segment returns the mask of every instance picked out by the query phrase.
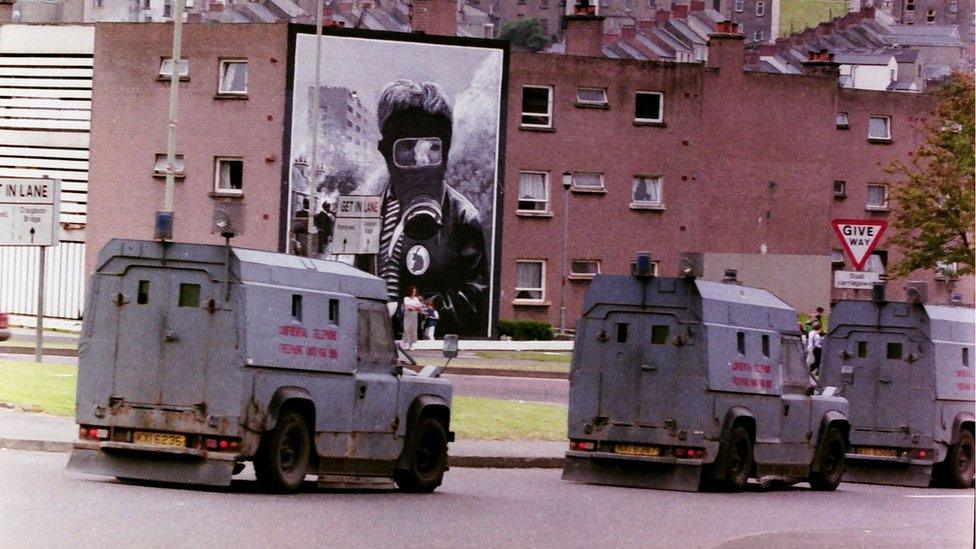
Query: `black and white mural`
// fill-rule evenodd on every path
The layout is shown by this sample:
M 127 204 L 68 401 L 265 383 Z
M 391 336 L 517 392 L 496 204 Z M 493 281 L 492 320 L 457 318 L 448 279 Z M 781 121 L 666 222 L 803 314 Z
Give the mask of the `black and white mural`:
M 299 34 L 295 36 L 290 148 L 288 251 L 292 253 L 352 262 L 386 280 L 390 303 L 401 303 L 408 289 L 415 286 L 421 297 L 439 311 L 438 334 L 455 333 L 465 336 L 489 336 L 493 314 L 495 248 L 499 240 L 495 220 L 500 181 L 499 158 L 503 93 L 504 50 L 496 48 L 334 35 L 322 36 L 320 80 L 315 84 L 315 35 Z M 373 196 L 380 207 L 378 253 L 350 255 L 334 237 L 339 196 Z M 316 168 L 310 167 L 315 96 L 319 102 Z M 310 251 L 306 234 L 310 230 L 318 233 Z

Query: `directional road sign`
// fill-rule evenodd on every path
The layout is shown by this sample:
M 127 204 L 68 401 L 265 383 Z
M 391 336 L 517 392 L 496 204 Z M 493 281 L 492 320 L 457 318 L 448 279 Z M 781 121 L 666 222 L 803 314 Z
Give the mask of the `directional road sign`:
M 0 178 L 0 245 L 45 246 L 57 245 L 58 235 L 58 218 L 60 206 L 59 196 L 60 180 L 50 179 Z
M 836 219 L 831 222 L 834 229 L 855 269 L 860 271 L 863 267 L 871 253 L 880 241 L 882 235 L 887 227 L 887 221 L 872 219 Z

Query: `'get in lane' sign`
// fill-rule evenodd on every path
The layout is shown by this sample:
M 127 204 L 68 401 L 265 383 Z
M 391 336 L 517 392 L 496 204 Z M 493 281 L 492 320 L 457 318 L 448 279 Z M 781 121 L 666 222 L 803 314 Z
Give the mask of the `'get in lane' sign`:
M 59 181 L 54 179 L 38 179 L 0 178 L 0 245 L 52 246 L 57 244 L 58 215 L 60 207 L 59 193 L 60 189 Z
M 870 219 L 836 219 L 832 221 L 833 227 L 845 250 L 856 270 L 860 271 L 863 267 L 871 253 L 880 241 L 882 235 L 887 227 L 887 221 Z

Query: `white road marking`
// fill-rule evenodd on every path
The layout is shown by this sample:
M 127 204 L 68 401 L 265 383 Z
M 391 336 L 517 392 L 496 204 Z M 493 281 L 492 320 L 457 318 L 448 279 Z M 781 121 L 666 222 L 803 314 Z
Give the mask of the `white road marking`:
M 971 494 L 943 494 L 939 495 L 908 495 L 905 497 L 912 498 L 964 498 L 973 499 L 975 495 Z

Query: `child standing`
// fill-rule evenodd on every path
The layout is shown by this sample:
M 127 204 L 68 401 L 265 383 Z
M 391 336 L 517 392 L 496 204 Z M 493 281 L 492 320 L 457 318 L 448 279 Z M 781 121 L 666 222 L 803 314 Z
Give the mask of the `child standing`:
M 435 339 L 434 335 L 439 316 L 432 299 L 427 301 L 426 300 L 424 312 L 425 319 L 424 324 L 424 339 L 429 340 L 433 340 Z

